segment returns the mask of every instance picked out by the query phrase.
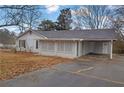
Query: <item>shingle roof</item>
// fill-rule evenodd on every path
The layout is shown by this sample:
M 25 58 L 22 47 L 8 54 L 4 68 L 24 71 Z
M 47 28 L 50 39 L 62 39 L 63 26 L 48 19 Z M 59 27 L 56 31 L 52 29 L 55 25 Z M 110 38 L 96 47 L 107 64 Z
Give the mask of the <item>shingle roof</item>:
M 111 29 L 96 29 L 98 30 L 95 29 L 93 30 L 79 30 L 75 31 L 77 30 L 67 31 L 35 31 L 42 35 L 48 38 L 49 39 L 70 39 L 68 40 L 72 39 L 76 39 L 91 40 L 113 40 L 117 39 L 118 34 L 113 30 Z
M 31 31 L 39 35 L 44 36 L 48 39 L 52 39 L 59 40 L 59 39 L 64 40 L 117 40 L 118 36 L 118 32 L 117 34 L 113 29 L 95 29 L 91 30 L 77 30 L 63 31 L 47 31 L 33 30 Z M 28 32 L 28 31 L 24 33 L 18 37 L 18 38 L 22 36 L 23 35 Z

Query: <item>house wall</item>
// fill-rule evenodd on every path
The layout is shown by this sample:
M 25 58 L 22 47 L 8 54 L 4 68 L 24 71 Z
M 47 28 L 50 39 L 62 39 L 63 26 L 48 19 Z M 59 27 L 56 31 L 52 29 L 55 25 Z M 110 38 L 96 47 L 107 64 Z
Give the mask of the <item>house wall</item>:
M 83 41 L 82 44 L 82 55 L 87 55 L 85 54 L 91 53 L 104 54 L 109 54 L 110 53 L 109 49 L 110 51 L 110 41 Z
M 46 41 L 41 40 L 40 43 L 40 54 L 43 55 L 55 56 L 59 56 L 64 57 L 73 58 L 77 56 L 77 42 L 75 41 L 57 41 L 59 40 L 55 41 L 51 41 L 45 40 Z
M 36 40 L 38 40 L 42 38 L 43 37 L 40 37 L 33 33 L 28 32 L 28 33 L 25 34 L 16 40 L 16 47 L 17 51 L 25 51 L 30 52 L 28 51 L 33 52 L 38 52 L 39 50 L 40 49 L 36 49 Z M 26 44 L 26 48 L 20 47 L 19 46 L 19 40 L 25 40 Z
M 62 41 L 56 40 L 58 41 L 48 40 L 40 40 L 43 38 L 36 35 L 37 34 L 32 33 L 30 34 L 29 32 L 25 34 L 16 40 L 16 47 L 17 51 L 21 51 L 32 52 L 36 52 L 42 55 L 57 56 L 72 58 L 76 57 L 77 55 L 77 42 L 75 41 Z M 26 42 L 26 48 L 20 47 L 19 46 L 19 40 L 25 40 Z M 36 49 L 36 40 L 39 40 L 38 45 L 38 49 Z M 62 45 L 64 46 L 64 49 L 61 49 L 61 47 L 57 48 L 59 47 L 57 46 L 61 46 Z M 47 47 L 44 45 L 47 44 Z M 60 50 L 61 50 L 63 51 L 59 51 L 60 48 Z M 68 51 L 69 50 L 71 51 Z

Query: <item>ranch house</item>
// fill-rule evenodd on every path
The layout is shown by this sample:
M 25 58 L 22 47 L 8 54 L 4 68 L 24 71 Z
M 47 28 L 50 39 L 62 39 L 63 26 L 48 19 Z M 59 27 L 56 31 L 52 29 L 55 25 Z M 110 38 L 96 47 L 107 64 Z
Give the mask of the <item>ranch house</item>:
M 18 36 L 17 40 L 16 41 L 16 47 L 17 51 L 22 51 L 38 53 L 38 54 L 52 56 L 57 56 L 70 58 L 74 58 L 79 57 L 83 55 L 86 55 L 91 53 L 100 54 L 109 54 L 111 60 L 112 58 L 112 53 L 113 41 L 117 40 L 118 36 L 118 35 L 114 30 L 110 29 L 96 29 L 92 30 L 80 30 L 76 31 L 72 30 L 68 31 L 43 31 L 33 30 L 29 30 Z

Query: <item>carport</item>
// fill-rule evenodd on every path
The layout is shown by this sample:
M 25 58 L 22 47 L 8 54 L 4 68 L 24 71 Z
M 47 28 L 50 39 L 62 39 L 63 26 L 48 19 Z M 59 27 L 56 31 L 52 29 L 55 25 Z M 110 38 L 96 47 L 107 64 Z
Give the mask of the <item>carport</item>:
M 104 54 L 109 55 L 110 59 L 112 59 L 112 55 L 113 41 L 111 40 L 87 40 L 89 41 L 86 40 L 84 41 L 80 41 L 76 44 L 78 44 L 78 48 L 77 51 L 78 49 L 77 54 L 79 56 L 90 54 Z

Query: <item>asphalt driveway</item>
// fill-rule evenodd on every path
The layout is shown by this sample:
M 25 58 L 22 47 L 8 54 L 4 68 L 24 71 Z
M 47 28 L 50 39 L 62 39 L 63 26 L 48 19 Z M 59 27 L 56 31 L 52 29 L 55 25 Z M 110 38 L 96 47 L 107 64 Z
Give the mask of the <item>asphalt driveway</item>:
M 36 71 L 24 74 L 25 75 L 21 75 L 13 79 L 4 81 L 0 81 L 0 86 L 3 87 L 112 87 L 117 86 L 119 87 L 124 86 L 124 62 L 118 63 L 94 62 L 87 62 L 76 60 L 72 61 L 74 62 L 68 63 L 62 63 L 54 66 L 50 68 L 46 68 L 41 70 Z

